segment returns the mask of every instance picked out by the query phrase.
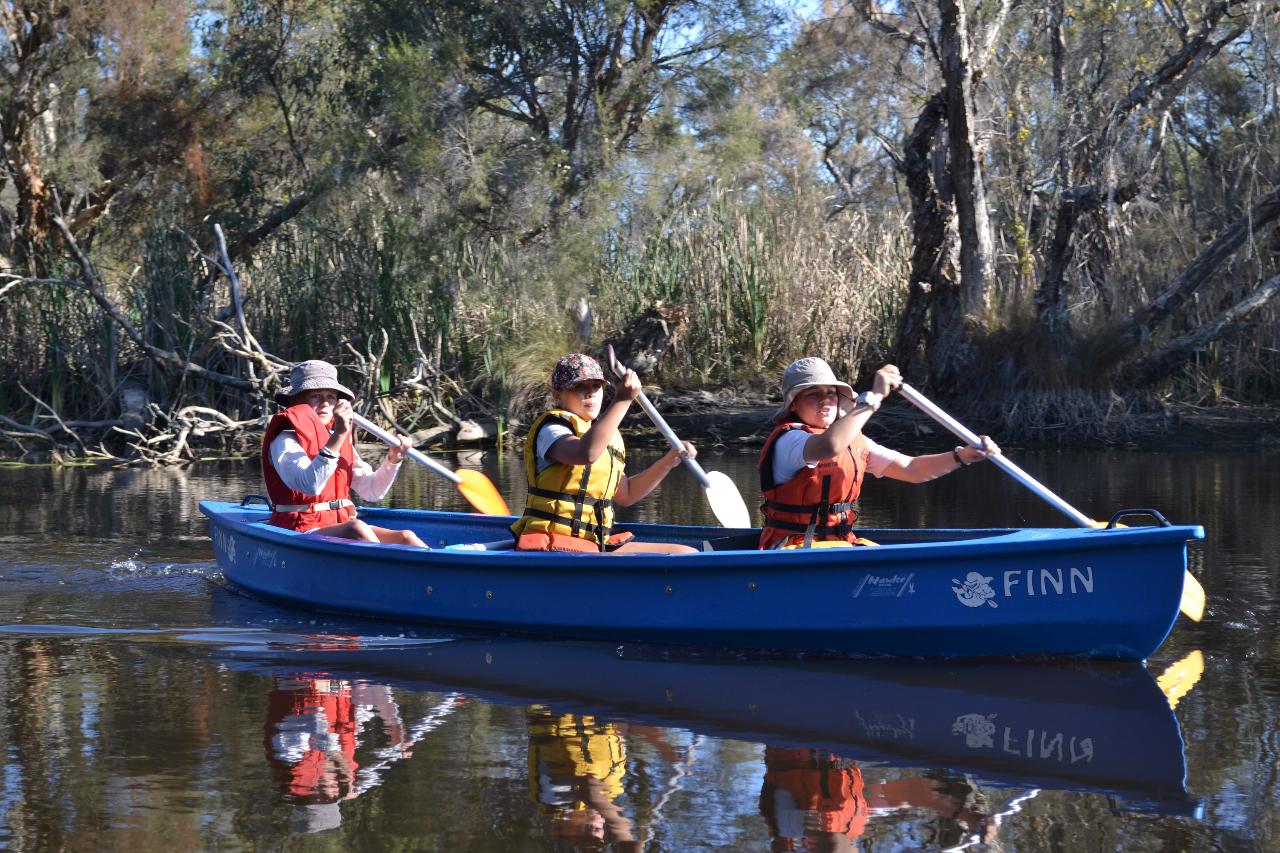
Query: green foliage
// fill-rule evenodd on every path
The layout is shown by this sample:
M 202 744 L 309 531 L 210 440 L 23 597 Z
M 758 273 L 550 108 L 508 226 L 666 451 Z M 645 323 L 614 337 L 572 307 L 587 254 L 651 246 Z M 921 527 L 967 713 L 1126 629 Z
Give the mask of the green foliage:
M 790 7 L 766 2 L 514 2 L 374 0 L 125 0 L 75 5 L 32 66 L 37 104 L 4 126 L 6 150 L 25 152 L 27 172 L 5 164 L 0 186 L 0 266 L 49 278 L 79 276 L 55 228 L 35 214 L 54 205 L 26 176 L 40 176 L 123 310 L 149 343 L 214 368 L 243 369 L 213 342 L 227 290 L 191 244 L 210 251 L 210 222 L 220 223 L 234 243 L 252 331 L 269 350 L 291 358 L 343 358 L 387 335 L 390 346 L 376 385 L 387 390 L 425 358 L 473 395 L 460 402 L 519 415 L 541 395 L 550 363 L 568 349 L 594 348 L 657 300 L 684 306 L 689 320 L 661 372 L 664 382 L 715 383 L 756 379 L 801 354 L 822 353 L 847 375 L 860 373 L 890 350 L 903 306 L 911 255 L 910 198 L 894 162 L 940 79 L 926 45 L 935 10 L 868 21 L 855 3 L 791 30 L 780 25 Z M 1187 37 L 1165 9 L 1141 3 L 1087 3 L 1063 20 L 1059 78 L 1044 7 L 1014 5 L 977 89 L 996 248 L 989 325 L 995 335 L 1029 329 L 1062 190 L 1095 180 L 1111 188 L 1156 163 L 1137 195 L 1081 221 L 1068 283 L 1071 317 L 1083 345 L 1159 291 L 1215 233 L 1274 185 L 1278 166 L 1273 19 L 1249 20 L 1250 36 L 1210 60 L 1166 101 L 1121 115 L 1113 107 Z M 154 367 L 77 287 L 26 282 L 0 294 L 0 369 L 67 413 L 109 416 L 122 379 L 143 379 L 156 400 L 186 394 L 244 411 L 255 406 Z M 1223 341 L 1174 382 L 1189 397 L 1275 394 L 1280 320 L 1264 310 L 1242 338 Z M 1263 232 L 1164 336 L 1192 328 L 1277 271 L 1273 235 Z M 0 388 L 0 408 L 30 417 L 36 405 L 12 383 Z M 592 306 L 595 330 L 583 341 L 570 313 L 580 299 Z M 1114 118 L 1115 147 L 1094 164 L 1099 130 Z M 22 107 L 14 76 L 0 79 L 0 97 Z M 993 23 L 983 6 L 973 26 Z

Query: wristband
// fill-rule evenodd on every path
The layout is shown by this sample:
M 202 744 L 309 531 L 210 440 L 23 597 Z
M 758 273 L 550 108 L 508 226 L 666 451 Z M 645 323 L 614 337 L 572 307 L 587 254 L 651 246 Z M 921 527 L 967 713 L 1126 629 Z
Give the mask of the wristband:
M 319 455 L 331 460 L 339 459 L 338 454 L 326 447 L 322 447 L 319 452 Z
M 962 466 L 968 467 L 971 463 L 964 461 L 959 452 L 961 448 L 959 445 L 952 449 L 952 454 L 955 460 Z

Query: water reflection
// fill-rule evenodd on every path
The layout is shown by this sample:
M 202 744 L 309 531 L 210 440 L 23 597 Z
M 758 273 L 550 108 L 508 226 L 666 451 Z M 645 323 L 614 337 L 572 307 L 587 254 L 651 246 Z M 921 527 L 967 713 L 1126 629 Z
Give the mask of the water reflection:
M 546 706 L 534 705 L 525 710 L 529 744 L 528 770 L 530 795 L 550 822 L 553 838 L 576 850 L 596 850 L 612 844 L 619 850 L 637 850 L 634 826 L 618 805 L 627 769 L 626 747 L 621 727 L 610 722 L 597 721 L 594 716 L 555 712 Z
M 611 803 L 645 851 L 815 845 L 802 828 L 822 825 L 799 790 L 790 795 L 797 835 L 773 831 L 762 800 L 771 750 L 816 755 L 836 772 L 860 770 L 867 822 L 853 845 L 868 849 L 980 849 L 984 839 L 1008 849 L 1260 849 L 1273 834 L 1280 755 L 1280 634 L 1274 629 L 1279 591 L 1278 454 L 1018 453 L 1019 464 L 1094 517 L 1124 506 L 1155 505 L 1173 520 L 1203 522 L 1210 536 L 1190 556 L 1210 596 L 1207 618 L 1197 626 L 1181 621 L 1147 672 L 1139 668 L 1032 666 L 899 669 L 776 661 L 676 660 L 629 647 L 545 660 L 545 650 L 502 641 L 404 649 L 399 627 L 368 625 L 358 632 L 332 618 L 242 599 L 218 585 L 198 498 L 233 499 L 261 489 L 256 464 L 203 465 L 172 472 L 12 469 L 0 471 L 0 714 L 0 847 L 12 849 L 462 849 L 600 849 L 605 814 L 596 812 L 593 832 L 557 842 L 551 816 L 530 793 L 530 707 L 573 721 L 574 730 L 616 734 L 626 767 Z M 1000 477 L 972 470 L 921 489 L 871 484 L 867 522 L 885 526 L 1059 523 L 1054 516 Z M 352 709 L 325 719 L 354 720 L 353 750 L 329 724 L 303 729 L 340 781 L 289 791 L 275 762 L 303 754 L 301 737 L 269 746 L 271 692 L 324 691 L 311 678 L 347 689 Z M 642 520 L 711 522 L 700 492 L 677 472 L 640 509 Z M 390 500 L 397 506 L 463 509 L 453 487 L 420 471 L 405 471 Z M 477 459 L 514 506 L 520 500 L 518 457 Z M 308 651 L 295 635 L 326 631 L 362 633 L 360 649 Z M 749 499 L 755 460 L 747 453 L 705 463 L 733 476 Z M 317 838 L 292 839 L 294 832 L 333 826 Z M 374 635 L 395 648 L 369 649 Z M 450 736 L 422 736 L 439 724 Z
M 326 673 L 290 673 L 273 675 L 268 696 L 264 745 L 272 776 L 283 801 L 295 806 L 293 825 L 297 832 L 312 834 L 341 826 L 340 801 L 353 799 L 381 784 L 390 765 L 412 757 L 414 745 L 466 700 L 457 694 L 447 695 L 411 725 L 406 724 L 390 686 L 361 679 L 334 678 Z M 360 648 L 357 637 L 349 645 L 325 636 L 316 648 Z
M 760 811 L 768 824 L 773 851 L 853 851 L 872 818 L 884 822 L 897 812 L 914 812 L 921 816 L 921 831 L 930 838 L 929 847 L 955 849 L 969 842 L 988 843 L 994 839 L 999 823 L 990 812 L 991 801 L 986 791 L 971 778 L 936 772 L 918 776 L 906 774 L 866 781 L 863 770 L 856 761 L 816 749 L 766 747 L 764 754 L 765 773 L 760 798 Z
M 359 651 L 279 649 L 237 650 L 240 665 L 271 667 L 308 662 L 330 674 L 387 682 L 417 691 L 451 689 L 502 704 L 528 706 L 526 724 L 538 748 L 529 754 L 538 802 L 581 809 L 588 804 L 608 827 L 627 755 L 609 721 L 674 728 L 782 747 L 821 748 L 837 755 L 904 766 L 944 766 L 979 775 L 997 785 L 1051 787 L 1099 791 L 1127 800 L 1129 808 L 1188 813 L 1196 808 L 1183 787 L 1185 770 L 1180 729 L 1164 692 L 1141 666 L 1015 662 L 941 663 L 890 660 L 793 662 L 671 658 L 668 653 L 586 642 L 460 640 L 412 648 L 370 648 Z M 621 840 L 620 824 L 610 827 Z

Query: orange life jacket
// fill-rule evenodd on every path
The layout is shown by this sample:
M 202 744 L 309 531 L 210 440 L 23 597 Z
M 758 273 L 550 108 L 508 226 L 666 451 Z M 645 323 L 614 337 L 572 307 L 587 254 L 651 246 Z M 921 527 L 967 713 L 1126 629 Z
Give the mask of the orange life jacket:
M 332 501 L 349 500 L 354 460 L 354 452 L 349 434 L 341 446 L 337 468 L 318 495 L 311 495 L 289 488 L 275 469 L 270 452 L 271 442 L 283 431 L 292 430 L 308 456 L 314 458 L 329 440 L 330 430 L 306 403 L 298 403 L 273 416 L 267 425 L 261 452 L 263 473 L 268 495 L 274 506 L 288 506 L 309 505 Z M 268 520 L 270 524 L 302 532 L 343 522 L 357 515 L 353 506 L 343 506 L 329 509 L 295 512 L 273 512 Z
M 774 453 L 778 438 L 792 430 L 799 429 L 811 434 L 820 434 L 826 430 L 801 423 L 783 423 L 771 433 L 761 453 L 759 468 L 761 487 L 765 500 L 762 506 L 764 519 L 759 548 L 768 549 L 790 545 L 810 545 L 813 541 L 836 540 L 857 542 L 853 527 L 859 512 L 858 500 L 870 456 L 866 437 L 860 433 L 847 450 L 812 467 L 804 467 L 785 483 L 775 483 L 773 471 Z
M 760 800 L 761 810 L 770 826 L 771 833 L 777 840 L 780 831 L 775 792 L 781 789 L 789 793 L 797 809 L 814 814 L 817 832 L 842 833 L 855 840 L 865 831 L 869 815 L 862 772 L 853 761 L 814 749 L 791 749 L 767 747 L 765 751 L 765 774 Z

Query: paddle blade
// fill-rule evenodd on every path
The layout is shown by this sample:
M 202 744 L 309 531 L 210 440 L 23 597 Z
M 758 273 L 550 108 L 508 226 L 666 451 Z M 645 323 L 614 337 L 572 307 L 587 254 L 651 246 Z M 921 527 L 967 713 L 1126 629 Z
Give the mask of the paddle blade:
M 1171 709 L 1175 708 L 1181 698 L 1192 689 L 1199 680 L 1204 670 L 1204 659 L 1201 650 L 1196 649 L 1172 664 L 1157 678 L 1157 684 L 1168 700 Z
M 720 472 L 708 471 L 706 474 L 708 482 L 705 488 L 705 493 L 713 513 L 722 526 L 729 528 L 751 528 L 750 512 L 732 479 Z
M 473 469 L 460 468 L 453 472 L 462 479 L 457 484 L 458 492 L 480 513 L 492 515 L 511 515 L 507 504 L 490 479 L 482 473 Z
M 1198 623 L 1202 619 L 1205 606 L 1205 591 L 1197 579 L 1189 572 L 1184 572 L 1184 582 L 1180 604 L 1180 611 L 1193 621 Z

